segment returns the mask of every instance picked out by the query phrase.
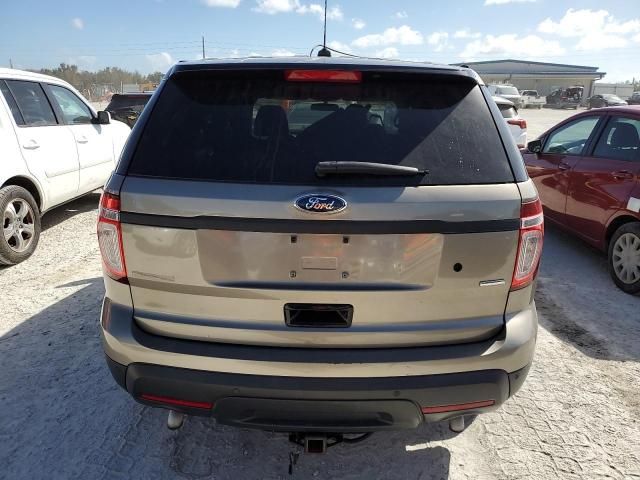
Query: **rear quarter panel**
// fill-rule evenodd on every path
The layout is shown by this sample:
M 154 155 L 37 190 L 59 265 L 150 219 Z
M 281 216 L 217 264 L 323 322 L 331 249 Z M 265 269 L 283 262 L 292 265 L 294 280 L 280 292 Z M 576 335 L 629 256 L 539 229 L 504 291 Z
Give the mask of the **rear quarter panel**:
M 611 230 L 620 219 L 622 222 L 622 216 L 626 219 L 631 217 L 640 222 L 640 179 L 637 179 L 635 186 L 626 202 L 626 208 L 618 210 L 611 215 L 607 221 L 604 231 L 604 235 L 601 241 L 601 246 L 604 250 L 608 247 L 607 242 L 607 234 L 613 233 Z

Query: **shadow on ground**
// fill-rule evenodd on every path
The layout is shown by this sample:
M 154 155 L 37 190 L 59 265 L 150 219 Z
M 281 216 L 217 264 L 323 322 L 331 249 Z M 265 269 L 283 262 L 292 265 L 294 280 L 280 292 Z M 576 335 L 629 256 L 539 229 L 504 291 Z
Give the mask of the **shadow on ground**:
M 617 288 L 609 275 L 606 256 L 580 240 L 551 225 L 546 225 L 545 230 L 545 243 L 536 299 L 541 325 L 551 333 L 578 349 L 585 354 L 598 359 L 640 361 L 640 356 L 640 313 L 640 297 L 626 294 Z
M 45 213 L 41 219 L 41 229 L 43 234 L 47 230 L 56 226 L 77 215 L 95 210 L 99 207 L 100 192 L 93 192 L 70 202 L 55 208 Z M 10 266 L 0 265 L 0 271 L 17 266 Z
M 76 215 L 98 209 L 98 207 L 100 196 L 100 192 L 96 191 L 53 209 L 45 213 L 41 219 L 42 231 L 45 231 L 71 218 Z
M 5 478 L 154 478 L 288 478 L 289 453 L 296 447 L 288 443 L 286 436 L 267 432 L 247 431 L 217 425 L 209 418 L 188 418 L 183 428 L 175 432 L 166 429 L 166 412 L 137 404 L 115 384 L 107 369 L 100 344 L 97 325 L 103 288 L 102 278 L 91 278 L 58 287 L 69 289 L 69 295 L 24 322 L 0 338 L 0 406 L 3 420 L 0 424 L 0 464 Z M 429 443 L 451 437 L 445 424 L 437 424 L 410 431 L 374 435 L 365 442 L 350 446 L 338 445 L 322 456 L 301 456 L 294 470 L 297 478 L 401 478 L 444 479 L 449 477 L 450 453 L 446 448 Z

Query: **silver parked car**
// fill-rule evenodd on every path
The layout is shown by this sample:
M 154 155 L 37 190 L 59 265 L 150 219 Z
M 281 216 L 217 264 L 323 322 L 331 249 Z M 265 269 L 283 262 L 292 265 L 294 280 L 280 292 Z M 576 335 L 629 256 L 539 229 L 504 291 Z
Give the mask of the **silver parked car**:
M 98 228 L 106 288 L 101 320 L 104 350 L 114 379 L 140 403 L 170 409 L 170 426 L 179 427 L 184 414 L 211 416 L 224 425 L 289 432 L 321 449 L 329 436 L 416 427 L 426 421 L 451 420 L 452 430 L 462 430 L 464 416 L 494 410 L 521 387 L 532 360 L 536 341 L 537 318 L 533 295 L 543 239 L 543 220 L 540 202 L 506 122 L 479 77 L 467 68 L 372 60 L 318 58 L 254 59 L 186 62 L 174 66 L 143 112 L 101 200 Z
M 522 103 L 522 96 L 516 87 L 512 85 L 502 84 L 494 84 L 492 85 L 488 85 L 488 88 L 492 96 L 498 96 L 506 99 L 512 102 L 517 107 L 515 108 L 520 108 Z

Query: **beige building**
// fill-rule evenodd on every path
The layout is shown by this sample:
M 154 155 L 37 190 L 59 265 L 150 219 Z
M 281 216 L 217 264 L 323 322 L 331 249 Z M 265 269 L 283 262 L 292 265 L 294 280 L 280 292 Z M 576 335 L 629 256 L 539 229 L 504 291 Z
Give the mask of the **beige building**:
M 482 78 L 486 84 L 497 83 L 507 83 L 512 84 L 520 90 L 529 89 L 537 90 L 540 95 L 547 95 L 557 88 L 563 88 L 571 86 L 584 86 L 584 98 L 592 96 L 594 88 L 594 83 L 605 76 L 605 72 L 599 72 L 597 67 L 549 63 L 510 59 L 491 61 L 467 62 L 463 64 L 475 70 Z

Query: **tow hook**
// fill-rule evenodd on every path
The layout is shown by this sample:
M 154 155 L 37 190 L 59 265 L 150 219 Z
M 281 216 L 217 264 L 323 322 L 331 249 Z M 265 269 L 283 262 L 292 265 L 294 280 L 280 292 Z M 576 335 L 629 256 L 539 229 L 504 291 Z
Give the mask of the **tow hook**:
M 167 427 L 172 430 L 179 429 L 183 425 L 186 414 L 172 410 L 169 410 L 167 422 Z
M 295 432 L 289 434 L 289 441 L 297 445 L 304 447 L 304 453 L 326 453 L 327 449 L 341 443 L 351 444 L 360 442 L 370 437 L 372 433 L 368 433 L 360 434 L 354 437 L 349 437 L 339 433 L 315 433 Z
M 315 453 L 319 454 L 326 453 L 327 447 L 327 436 L 315 436 L 307 435 L 304 439 L 304 453 Z
M 348 437 L 342 434 L 336 433 L 328 433 L 324 434 L 299 432 L 289 433 L 289 441 L 294 444 L 303 447 L 306 454 L 321 454 L 326 453 L 327 449 L 341 443 L 351 444 L 360 442 L 370 437 L 373 433 L 367 433 L 361 434 L 355 437 Z M 300 453 L 291 451 L 289 455 L 289 474 L 292 475 L 294 467 L 298 461 Z

